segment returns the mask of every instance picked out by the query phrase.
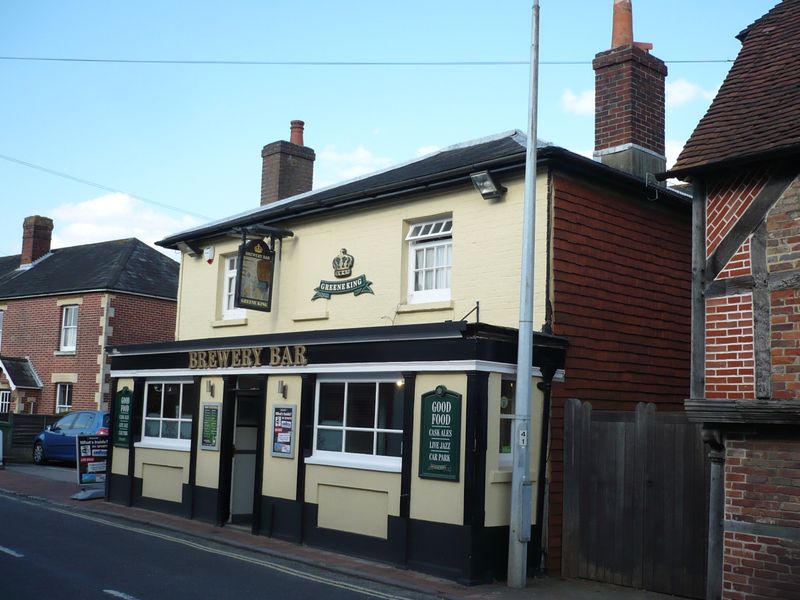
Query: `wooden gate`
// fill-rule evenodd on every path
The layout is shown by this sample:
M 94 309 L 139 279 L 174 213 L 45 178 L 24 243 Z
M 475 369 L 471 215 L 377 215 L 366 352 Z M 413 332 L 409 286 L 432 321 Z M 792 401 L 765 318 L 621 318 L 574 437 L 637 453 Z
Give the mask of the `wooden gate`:
M 689 423 L 683 414 L 655 412 L 655 404 L 639 403 L 635 412 L 593 411 L 590 404 L 570 398 L 565 407 L 563 558 L 561 571 L 565 576 L 583 578 L 681 596 L 703 598 L 705 593 L 708 489 L 708 463 L 699 425 Z

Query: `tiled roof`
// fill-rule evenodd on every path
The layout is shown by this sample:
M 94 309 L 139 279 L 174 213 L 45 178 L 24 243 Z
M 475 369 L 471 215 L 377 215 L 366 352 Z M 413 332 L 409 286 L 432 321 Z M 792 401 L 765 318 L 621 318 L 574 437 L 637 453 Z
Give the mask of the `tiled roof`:
M 0 257 L 0 299 L 102 290 L 133 293 L 166 298 L 176 298 L 179 264 L 173 260 L 135 238 L 55 249 L 25 269 L 19 269 L 20 255 Z
M 10 383 L 13 389 L 19 388 L 28 389 L 42 389 L 43 385 L 31 362 L 28 358 L 4 357 L 0 356 L 0 368 Z
M 800 153 L 800 0 L 784 0 L 738 35 L 743 45 L 728 75 L 709 109 L 696 128 L 670 172 L 671 175 L 684 175 L 689 172 L 726 162 L 765 158 L 781 153 Z

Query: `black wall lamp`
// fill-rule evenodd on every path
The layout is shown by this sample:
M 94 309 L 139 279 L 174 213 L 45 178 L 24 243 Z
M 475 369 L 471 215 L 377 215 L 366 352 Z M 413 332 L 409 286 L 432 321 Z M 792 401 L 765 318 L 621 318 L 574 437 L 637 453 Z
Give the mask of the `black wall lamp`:
M 495 181 L 488 170 L 484 170 L 470 174 L 473 185 L 485 200 L 500 198 L 506 192 L 506 188 Z

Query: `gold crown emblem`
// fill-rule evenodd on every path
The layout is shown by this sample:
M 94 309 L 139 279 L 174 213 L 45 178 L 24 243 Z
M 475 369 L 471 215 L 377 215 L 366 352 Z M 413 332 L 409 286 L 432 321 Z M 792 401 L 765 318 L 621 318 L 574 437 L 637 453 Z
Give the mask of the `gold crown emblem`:
M 263 246 L 259 243 L 258 243 L 253 247 L 254 252 L 259 253 L 259 254 L 263 253 Z
M 347 254 L 346 248 L 342 248 L 339 254 L 333 259 L 332 264 L 335 277 L 340 278 L 349 277 L 352 272 L 352 268 L 354 264 L 354 256 Z

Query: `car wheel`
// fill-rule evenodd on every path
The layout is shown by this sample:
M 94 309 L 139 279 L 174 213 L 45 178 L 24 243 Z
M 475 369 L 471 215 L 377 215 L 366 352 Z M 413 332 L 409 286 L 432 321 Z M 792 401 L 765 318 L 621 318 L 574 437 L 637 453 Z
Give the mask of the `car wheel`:
M 36 442 L 34 446 L 33 453 L 33 460 L 34 464 L 38 465 L 42 465 L 46 463 L 45 451 L 43 446 L 40 442 Z

